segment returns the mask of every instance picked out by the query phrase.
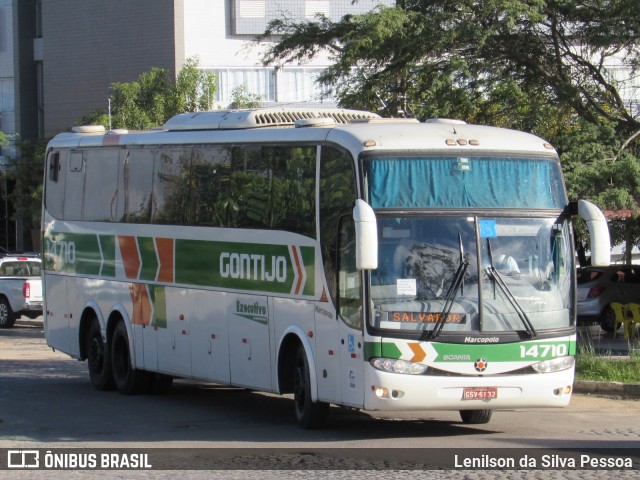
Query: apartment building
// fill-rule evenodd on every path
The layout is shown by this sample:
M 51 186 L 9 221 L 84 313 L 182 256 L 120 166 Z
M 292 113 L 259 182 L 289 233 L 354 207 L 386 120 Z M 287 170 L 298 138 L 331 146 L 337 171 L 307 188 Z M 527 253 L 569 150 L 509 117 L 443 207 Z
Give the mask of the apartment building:
M 261 96 L 267 105 L 284 104 L 334 103 L 324 98 L 314 81 L 319 72 L 331 63 L 328 58 L 320 58 L 307 65 L 289 65 L 278 71 L 272 66 L 263 66 L 261 60 L 262 46 L 256 46 L 254 41 L 272 19 L 285 17 L 297 20 L 311 19 L 320 13 L 336 20 L 347 14 L 364 13 L 379 4 L 394 5 L 396 0 L 361 0 L 354 4 L 349 0 L 109 0 L 0 0 L 0 128 L 9 140 L 9 145 L 0 151 L 0 169 L 6 159 L 21 156 L 15 146 L 18 139 L 48 138 L 77 124 L 84 115 L 99 109 L 107 110 L 111 84 L 132 81 L 153 67 L 164 68 L 174 77 L 187 58 L 198 57 L 201 67 L 216 73 L 219 81 L 214 106 L 223 108 L 230 103 L 233 89 L 245 83 L 250 92 Z M 10 202 L 6 201 L 6 193 L 12 193 L 12 185 L 0 185 L 0 190 L 5 199 L 5 211 L 0 223 L 0 248 L 20 249 L 24 242 L 19 221 L 13 222 Z
M 230 103 L 233 88 L 245 83 L 251 93 L 261 95 L 266 104 L 332 102 L 323 98 L 314 80 L 320 71 L 330 63 L 328 58 L 320 58 L 307 65 L 288 65 L 280 70 L 262 64 L 260 59 L 263 46 L 256 45 L 254 41 L 273 18 L 313 19 L 319 12 L 335 20 L 349 13 L 364 13 L 379 4 L 394 5 L 396 0 L 361 0 L 354 4 L 349 0 L 135 0 L 0 0 L 0 6 L 13 7 L 15 30 L 12 37 L 27 31 L 32 36 L 23 42 L 32 52 L 21 50 L 19 54 L 30 61 L 31 88 L 18 90 L 18 81 L 6 87 L 17 98 L 24 94 L 33 104 L 16 108 L 16 117 L 23 108 L 36 114 L 35 122 L 31 118 L 30 125 L 39 127 L 34 136 L 47 137 L 67 129 L 88 113 L 100 108 L 107 109 L 110 84 L 136 80 L 140 74 L 154 67 L 164 68 L 174 77 L 187 58 L 198 57 L 200 66 L 217 74 L 219 82 L 215 105 L 222 108 Z M 21 85 L 26 79 L 26 73 L 20 77 L 14 72 Z

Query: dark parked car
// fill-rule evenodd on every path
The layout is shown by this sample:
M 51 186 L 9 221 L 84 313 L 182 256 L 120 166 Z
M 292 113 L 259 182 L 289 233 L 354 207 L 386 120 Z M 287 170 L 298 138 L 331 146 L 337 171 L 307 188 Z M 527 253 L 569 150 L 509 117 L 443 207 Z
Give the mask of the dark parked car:
M 608 332 L 613 332 L 615 315 L 610 306 L 615 301 L 623 304 L 632 303 L 640 303 L 640 265 L 612 265 L 608 267 L 586 267 L 578 269 L 577 274 L 578 291 L 577 300 L 577 314 L 579 323 L 599 323 L 602 329 Z

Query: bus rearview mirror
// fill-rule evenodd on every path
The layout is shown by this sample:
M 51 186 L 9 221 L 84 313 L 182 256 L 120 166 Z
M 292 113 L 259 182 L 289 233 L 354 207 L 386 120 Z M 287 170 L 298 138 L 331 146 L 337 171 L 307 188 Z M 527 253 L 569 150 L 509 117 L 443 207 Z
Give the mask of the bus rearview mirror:
M 585 220 L 589 231 L 591 252 L 591 266 L 608 266 L 610 263 L 610 253 L 611 249 L 609 232 L 607 222 L 605 216 L 599 208 L 590 202 L 583 200 L 578 200 L 578 215 Z
M 378 265 L 378 250 L 377 223 L 374 211 L 365 201 L 358 199 L 353 210 L 353 216 L 355 224 L 356 244 L 356 268 L 360 270 L 372 269 L 376 269 Z

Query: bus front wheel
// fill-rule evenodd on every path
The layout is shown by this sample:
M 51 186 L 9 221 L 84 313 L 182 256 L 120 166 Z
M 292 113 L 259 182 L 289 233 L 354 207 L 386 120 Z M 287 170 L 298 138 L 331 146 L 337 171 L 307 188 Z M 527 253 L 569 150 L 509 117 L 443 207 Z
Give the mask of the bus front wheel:
M 303 347 L 299 347 L 296 354 L 294 376 L 294 398 L 296 418 L 298 425 L 303 428 L 308 429 L 318 428 L 323 425 L 329 411 L 329 404 L 322 402 L 312 402 L 309 366 L 305 351 Z
M 119 321 L 114 330 L 111 342 L 111 359 L 113 378 L 117 389 L 121 394 L 130 395 L 146 392 L 148 390 L 150 377 L 148 373 L 144 371 L 136 369 L 132 366 L 127 331 L 123 321 Z
M 105 346 L 102 336 L 100 326 L 98 319 L 94 317 L 91 321 L 85 343 L 88 367 L 91 384 L 98 390 L 110 390 L 114 388 L 114 383 L 112 373 L 109 351 Z
M 489 422 L 491 418 L 492 414 L 492 410 L 488 409 L 482 409 L 478 410 L 460 410 L 460 416 L 464 424 L 485 424 Z

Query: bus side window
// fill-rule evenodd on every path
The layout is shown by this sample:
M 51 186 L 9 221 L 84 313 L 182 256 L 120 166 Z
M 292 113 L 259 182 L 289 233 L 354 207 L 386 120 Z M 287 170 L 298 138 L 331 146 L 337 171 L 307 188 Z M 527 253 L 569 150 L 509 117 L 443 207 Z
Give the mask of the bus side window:
M 340 222 L 338 252 L 338 268 L 339 272 L 338 277 L 338 288 L 339 292 L 338 305 L 339 315 L 346 324 L 354 328 L 360 329 L 363 323 L 362 306 L 362 297 L 361 272 L 356 269 L 356 257 L 355 226 L 353 218 L 345 216 Z
M 81 213 L 83 220 L 92 221 L 116 221 L 117 201 L 117 192 L 119 165 L 119 150 L 115 148 L 107 148 L 103 149 L 87 149 L 84 155 L 84 163 L 82 155 L 77 155 L 76 164 L 71 163 L 72 172 L 81 172 L 84 165 L 84 183 Z M 75 156 L 72 151 L 72 162 Z
M 319 209 L 319 218 L 321 249 L 324 271 L 328 289 L 333 302 L 337 304 L 337 290 L 338 234 L 340 218 L 347 215 L 351 216 L 357 195 L 353 160 L 347 152 L 328 146 L 321 146 L 321 155 L 319 195 L 320 202 Z
M 60 152 L 54 152 L 50 154 L 49 165 L 49 180 L 53 182 L 58 182 L 59 177 L 60 165 Z
M 54 217 L 59 219 L 63 219 L 63 207 L 65 195 L 65 169 L 68 152 L 50 151 L 47 158 L 48 164 L 48 171 L 46 176 L 45 195 L 45 205 L 48 213 Z

